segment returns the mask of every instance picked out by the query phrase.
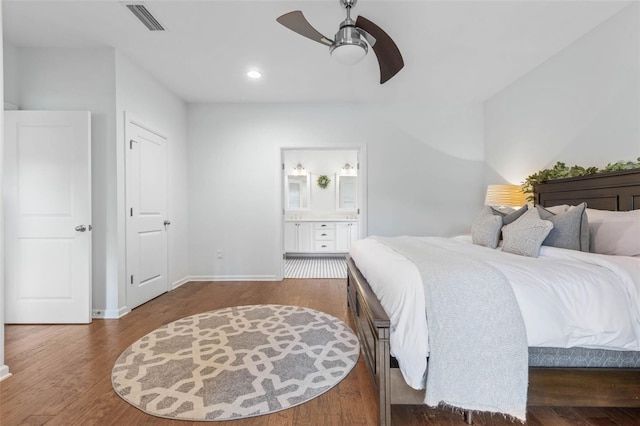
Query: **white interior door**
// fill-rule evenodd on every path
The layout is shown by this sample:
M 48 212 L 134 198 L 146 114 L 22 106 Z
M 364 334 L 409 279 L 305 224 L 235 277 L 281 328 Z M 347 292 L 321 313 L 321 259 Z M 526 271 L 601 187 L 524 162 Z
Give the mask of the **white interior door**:
M 167 186 L 168 182 L 167 163 L 167 139 L 127 119 L 126 187 L 127 219 L 126 229 L 127 239 L 126 247 L 128 283 L 127 306 L 132 309 L 154 298 L 168 290 L 167 267 L 167 238 L 165 222 L 167 218 Z
M 91 225 L 90 112 L 40 111 L 5 111 L 4 166 L 5 173 L 3 189 L 5 212 L 5 315 L 7 323 L 91 323 Z

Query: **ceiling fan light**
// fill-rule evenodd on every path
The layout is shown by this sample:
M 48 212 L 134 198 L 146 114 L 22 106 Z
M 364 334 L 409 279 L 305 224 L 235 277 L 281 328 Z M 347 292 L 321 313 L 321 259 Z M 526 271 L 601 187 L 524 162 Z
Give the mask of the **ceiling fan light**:
M 331 51 L 331 56 L 341 63 L 347 65 L 353 65 L 359 62 L 366 56 L 367 50 L 358 44 L 344 44 L 335 46 Z

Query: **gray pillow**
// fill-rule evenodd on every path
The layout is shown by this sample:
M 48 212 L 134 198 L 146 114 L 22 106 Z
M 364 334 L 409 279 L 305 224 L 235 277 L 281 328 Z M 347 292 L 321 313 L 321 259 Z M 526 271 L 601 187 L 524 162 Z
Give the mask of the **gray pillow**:
M 589 250 L 589 231 L 588 220 L 586 212 L 586 203 L 582 203 L 577 206 L 573 206 L 563 213 L 556 214 L 540 206 L 535 206 L 539 214 L 542 219 L 551 221 L 554 225 L 552 230 L 543 243 L 543 245 L 588 252 Z
M 492 208 L 493 212 L 498 215 L 502 216 L 503 221 L 503 225 L 507 225 L 514 222 L 523 215 L 523 214 L 527 212 L 528 208 L 528 204 L 526 204 L 516 210 L 512 209 L 505 210 L 507 209 L 500 209 Z
M 499 241 L 503 220 L 501 215 L 495 215 L 492 208 L 488 206 L 485 206 L 473 222 L 471 229 L 472 242 L 475 244 L 495 249 L 497 246 Z
M 530 209 L 516 221 L 503 227 L 502 232 L 504 241 L 501 251 L 530 257 L 538 257 L 540 247 L 554 226 L 550 221 L 542 220 L 536 209 Z

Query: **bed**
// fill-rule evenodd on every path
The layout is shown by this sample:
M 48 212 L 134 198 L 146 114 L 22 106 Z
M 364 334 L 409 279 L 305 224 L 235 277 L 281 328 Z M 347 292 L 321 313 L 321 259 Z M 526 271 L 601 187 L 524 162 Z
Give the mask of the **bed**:
M 557 366 L 545 360 L 546 355 L 556 360 L 551 353 L 535 354 L 537 365 L 528 367 L 528 377 L 527 406 L 583 406 L 640 407 L 640 369 L 636 361 L 631 362 L 632 367 L 609 366 L 593 368 Z M 391 404 L 423 404 L 425 390 L 417 391 L 408 386 L 398 367 L 397 360 L 391 356 L 390 338 L 391 321 L 371 287 L 351 256 L 348 256 L 347 299 L 357 332 L 361 341 L 362 352 L 379 397 L 379 424 L 391 425 Z M 585 201 L 591 209 L 614 211 L 640 210 L 640 169 L 626 171 L 553 181 L 535 186 L 535 204 L 545 207 L 564 205 L 576 205 Z M 466 412 L 467 422 L 471 421 L 470 412 Z

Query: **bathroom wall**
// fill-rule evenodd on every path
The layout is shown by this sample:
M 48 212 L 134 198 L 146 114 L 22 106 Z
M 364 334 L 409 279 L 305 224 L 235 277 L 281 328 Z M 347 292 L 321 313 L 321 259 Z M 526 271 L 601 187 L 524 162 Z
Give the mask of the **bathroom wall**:
M 284 174 L 290 174 L 297 165 L 301 164 L 309 174 L 311 183 L 310 188 L 310 205 L 308 211 L 297 211 L 293 213 L 296 215 L 323 217 L 339 214 L 344 215 L 344 212 L 340 212 L 336 211 L 336 174 L 340 174 L 345 163 L 357 168 L 358 158 L 358 151 L 352 150 L 283 150 L 284 164 Z M 320 175 L 327 175 L 331 181 L 326 188 L 318 187 L 317 180 Z

